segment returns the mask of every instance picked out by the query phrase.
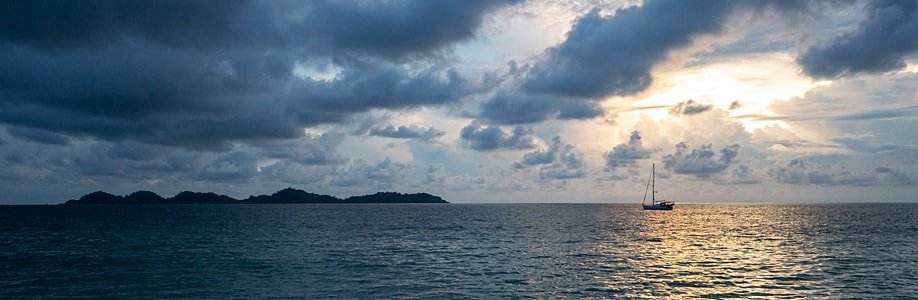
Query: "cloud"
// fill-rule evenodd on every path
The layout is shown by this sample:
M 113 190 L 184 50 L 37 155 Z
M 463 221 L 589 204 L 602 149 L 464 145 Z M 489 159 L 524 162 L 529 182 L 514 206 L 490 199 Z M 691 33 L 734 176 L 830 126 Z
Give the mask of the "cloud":
M 499 93 L 482 104 L 481 118 L 498 123 L 532 123 L 553 118 L 586 119 L 601 115 L 602 111 L 597 102 L 605 97 L 613 95 L 629 95 L 645 90 L 652 81 L 650 70 L 658 63 L 664 60 L 670 50 L 689 45 L 695 36 L 719 31 L 734 2 L 706 1 L 679 1 L 660 0 L 644 2 L 642 6 L 632 6 L 620 9 L 610 16 L 601 15 L 599 9 L 594 9 L 579 18 L 562 43 L 545 51 L 541 60 L 518 71 L 517 85 L 507 91 Z
M 914 184 L 918 181 L 918 177 L 916 177 L 916 174 L 888 167 L 881 166 L 876 168 L 873 170 L 876 175 L 877 183 L 881 185 L 909 185 Z
M 889 108 L 861 109 L 845 111 L 830 111 L 826 107 L 822 107 L 828 111 L 809 114 L 791 115 L 780 115 L 774 116 L 758 114 L 739 115 L 735 117 L 760 121 L 827 121 L 846 121 L 850 122 L 888 120 L 915 118 L 915 112 L 918 111 L 918 105 L 908 105 L 905 106 Z
M 494 85 L 486 79 L 467 78 L 450 68 L 446 57 L 450 44 L 473 38 L 487 14 L 518 1 L 466 1 L 437 5 L 424 1 L 371 2 L 355 1 L 288 2 L 230 1 L 217 5 L 207 2 L 167 1 L 154 4 L 99 0 L 90 5 L 67 3 L 14 3 L 0 12 L 0 122 L 59 134 L 87 136 L 110 141 L 128 140 L 198 149 L 229 150 L 234 142 L 301 138 L 304 127 L 349 121 L 354 114 L 374 109 L 396 109 L 453 103 Z M 313 65 L 340 70 L 332 78 L 320 79 L 302 76 L 301 68 Z
M 899 108 L 880 109 L 861 111 L 861 112 L 842 115 L 834 117 L 833 120 L 842 121 L 851 121 L 874 120 L 887 120 L 901 118 L 908 118 L 915 117 L 915 111 L 918 110 L 918 105 L 913 105 Z
M 0 91 L 11 96 L 0 100 L 0 122 L 62 133 L 88 135 L 107 140 L 134 140 L 163 145 L 173 145 L 193 148 L 226 149 L 232 141 L 296 138 L 303 135 L 301 128 L 324 123 L 345 122 L 354 114 L 377 108 L 392 109 L 451 103 L 479 90 L 476 86 L 451 70 L 432 67 L 411 74 L 405 67 L 384 63 L 355 63 L 332 81 L 291 78 L 270 79 L 268 75 L 210 72 L 208 66 L 179 61 L 175 64 L 188 66 L 154 68 L 154 65 L 126 68 L 114 65 L 108 71 L 106 64 L 75 66 L 62 74 L 56 69 L 66 67 L 56 63 L 40 64 L 21 70 L 18 76 L 27 77 L 31 74 L 56 74 L 64 78 L 50 78 L 46 81 L 30 81 L 30 86 L 6 86 L 0 77 Z M 252 83 L 247 77 L 256 77 L 266 81 L 262 84 Z M 117 54 L 113 54 L 107 61 L 118 60 Z M 150 58 L 137 57 L 143 63 Z M 188 80 L 178 80 L 184 77 L 193 77 Z
M 331 176 L 330 185 L 342 187 L 354 187 L 365 188 L 369 187 L 390 188 L 399 184 L 404 180 L 405 174 L 411 165 L 395 162 L 388 158 L 374 164 L 370 164 L 362 160 L 358 160 Z
M 436 191 L 438 190 L 465 191 L 483 189 L 494 189 L 498 187 L 496 182 L 489 182 L 489 180 L 482 176 L 458 175 L 454 176 L 449 174 L 447 170 L 448 167 L 438 163 L 433 163 L 428 168 L 421 179 L 418 186 L 423 189 Z
M 798 58 L 798 62 L 803 66 L 805 72 L 812 77 L 823 78 L 828 78 L 864 72 L 869 73 L 878 73 L 902 69 L 906 66 L 904 59 L 907 54 L 915 52 L 918 48 L 918 11 L 918 4 L 914 1 L 896 1 L 870 1 L 867 5 L 867 19 L 861 22 L 855 30 L 835 37 L 828 42 L 810 47 Z
M 312 134 L 307 134 L 302 138 L 294 140 L 269 141 L 257 144 L 258 148 L 250 150 L 269 158 L 290 160 L 290 161 L 306 165 L 337 165 L 345 163 L 349 160 L 337 152 L 337 148 L 341 143 L 345 135 L 337 132 L 327 132 L 320 135 Z
M 629 95 L 644 90 L 652 81 L 650 70 L 656 64 L 666 58 L 669 50 L 689 45 L 695 37 L 701 34 L 717 32 L 721 30 L 723 22 L 736 4 L 731 1 L 646 1 L 640 6 L 633 6 L 620 9 L 610 16 L 601 15 L 598 9 L 593 10 L 578 19 L 564 41 L 546 52 L 546 59 L 533 67 L 522 87 L 525 92 L 587 98 L 597 98 L 612 95 Z
M 423 183 L 428 184 L 443 184 L 447 182 L 448 176 L 445 170 L 445 167 L 441 164 L 432 164 L 425 173 L 425 177 Z
M 597 102 L 572 98 L 547 95 L 533 95 L 522 93 L 499 93 L 482 104 L 480 117 L 491 122 L 501 124 L 521 124 L 534 123 L 549 119 L 587 119 L 602 115 L 602 109 Z
M 69 137 L 44 130 L 19 127 L 9 127 L 5 129 L 10 135 L 16 138 L 24 140 L 48 145 L 65 146 L 70 144 L 70 139 Z
M 517 126 L 509 133 L 497 126 L 487 126 L 483 125 L 478 121 L 474 121 L 460 130 L 460 138 L 461 144 L 473 150 L 486 151 L 502 149 L 512 149 L 516 150 L 525 149 L 531 149 L 537 146 L 537 140 L 534 136 L 531 128 Z
M 377 127 L 370 130 L 368 134 L 375 136 L 391 138 L 408 139 L 416 139 L 424 141 L 429 141 L 445 135 L 445 132 L 433 128 L 429 128 L 416 125 L 402 126 L 395 127 L 391 124 L 384 127 Z
M 563 143 L 558 135 L 552 138 L 552 140 L 547 149 L 540 149 L 524 154 L 521 160 L 513 164 L 514 168 L 519 169 L 523 169 L 535 166 L 540 166 L 539 173 L 540 179 L 566 179 L 581 178 L 587 175 L 583 168 L 584 166 L 582 158 L 582 154 L 576 151 L 574 145 Z
M 363 159 L 352 159 L 338 165 L 308 165 L 286 160 L 282 160 L 277 163 L 263 167 L 258 175 L 267 180 L 273 180 L 303 186 L 318 192 L 328 193 L 345 191 L 362 193 L 396 189 L 406 184 L 406 174 L 413 168 L 411 164 L 395 162 L 388 157 L 375 163 L 369 162 Z
M 886 154 L 903 151 L 918 151 L 918 146 L 898 143 L 875 143 L 870 136 L 862 136 L 858 137 L 848 136 L 840 136 L 838 137 L 830 138 L 829 140 L 838 144 L 846 149 L 867 154 Z
M 689 99 L 675 105 L 669 109 L 669 113 L 675 115 L 693 115 L 702 113 L 711 110 L 714 106 L 710 104 L 702 104 L 695 101 L 691 99 Z M 733 106 L 731 103 L 731 110 Z
M 742 107 L 742 103 L 738 100 L 736 100 L 730 103 L 728 111 L 729 110 L 735 110 Z
M 711 144 L 703 145 L 699 148 L 691 149 L 683 142 L 678 143 L 680 144 L 675 145 L 676 151 L 671 154 L 664 155 L 662 159 L 664 164 L 664 168 L 673 171 L 678 174 L 691 174 L 700 177 L 707 177 L 711 175 L 723 172 L 734 160 L 738 154 L 740 146 L 736 144 L 721 148 L 719 158 Z
M 598 102 L 609 96 L 625 96 L 644 91 L 653 81 L 651 71 L 656 65 L 665 60 L 671 51 L 690 46 L 697 36 L 720 33 L 731 14 L 739 9 L 759 11 L 769 9 L 791 11 L 805 7 L 805 2 L 800 4 L 776 1 L 694 1 L 650 0 L 639 6 L 630 6 L 616 10 L 614 14 L 602 14 L 598 7 L 579 17 L 561 43 L 546 50 L 538 60 L 532 64 L 517 68 L 515 64 L 511 65 L 511 72 L 514 76 L 513 85 L 483 103 L 479 117 L 496 123 L 513 124 L 532 123 L 554 118 L 563 119 L 588 119 L 603 115 Z
M 125 159 L 133 161 L 148 161 L 159 158 L 168 153 L 168 150 L 164 147 L 142 144 L 135 142 L 122 142 L 113 144 L 109 147 L 106 153 L 109 158 L 116 159 Z
M 197 179 L 220 181 L 246 181 L 250 178 L 258 174 L 257 165 L 258 158 L 250 153 L 242 151 L 235 151 L 222 154 L 213 161 L 203 167 L 197 174 Z
M 784 165 L 771 168 L 768 173 L 772 179 L 778 182 L 800 185 L 820 185 L 835 186 L 839 185 L 854 186 L 887 186 L 908 185 L 916 183 L 916 175 L 899 170 L 883 166 L 877 167 L 870 171 L 853 171 L 843 166 L 812 163 L 808 157 L 801 157 L 790 160 Z
M 46 182 L 30 182 L 34 174 L 46 174 L 45 180 L 56 183 L 56 188 L 51 190 L 58 190 L 70 187 L 89 186 L 100 183 L 115 185 L 122 183 L 144 184 L 149 180 L 163 180 L 185 176 L 186 181 L 191 182 L 196 178 L 193 173 L 214 160 L 218 154 L 183 151 L 166 147 L 150 147 L 132 143 L 120 144 L 74 139 L 65 147 L 49 147 L 45 144 L 31 143 L 18 143 L 13 147 L 0 147 L 0 178 L 7 178 L 6 186 L 19 185 L 36 189 L 35 184 L 44 187 Z M 24 177 L 6 176 L 17 172 L 21 175 L 32 174 Z M 78 177 L 81 180 L 71 180 Z
M 437 51 L 449 43 L 473 38 L 486 13 L 520 1 L 466 1 L 436 5 L 426 1 L 373 2 L 355 1 L 286 2 L 282 3 L 242 0 L 217 3 L 205 2 L 165 1 L 156 3 L 109 1 L 95 1 L 90 5 L 63 2 L 47 3 L 17 3 L 9 5 L 1 14 L 0 38 L 34 47 L 53 48 L 73 48 L 126 43 L 137 41 L 182 48 L 203 49 L 238 47 L 276 47 L 295 46 L 309 48 L 314 51 L 370 54 L 395 59 L 410 55 Z
M 444 104 L 456 101 L 465 96 L 480 91 L 479 87 L 459 75 L 455 70 L 434 66 L 414 72 L 399 66 L 382 63 L 357 62 L 352 64 L 333 80 L 306 80 L 289 94 L 284 96 L 292 103 L 330 112 L 361 112 L 376 108 L 396 109 L 415 106 Z
M 413 53 L 424 53 L 440 49 L 451 42 L 469 39 L 474 36 L 486 13 L 502 7 L 520 2 L 520 0 L 498 1 L 484 1 L 476 0 L 451 3 L 434 3 L 427 1 L 364 2 L 360 1 L 325 1 L 313 3 L 314 7 L 310 8 L 312 20 L 303 18 L 304 24 L 298 24 L 297 28 L 303 28 L 316 37 L 315 42 L 328 45 L 334 49 L 342 49 L 372 53 L 383 57 L 400 58 Z M 343 19 L 353 23 L 342 26 Z
M 602 155 L 606 162 L 606 166 L 611 170 L 613 170 L 617 167 L 628 166 L 634 166 L 638 160 L 650 158 L 650 154 L 654 151 L 642 147 L 641 136 L 638 131 L 633 131 L 630 136 L 628 143 L 618 144 L 610 151 L 606 152 Z
M 745 164 L 740 164 L 735 167 L 729 174 L 726 178 L 722 179 L 720 183 L 725 184 L 756 184 L 761 182 L 755 171 L 749 166 Z

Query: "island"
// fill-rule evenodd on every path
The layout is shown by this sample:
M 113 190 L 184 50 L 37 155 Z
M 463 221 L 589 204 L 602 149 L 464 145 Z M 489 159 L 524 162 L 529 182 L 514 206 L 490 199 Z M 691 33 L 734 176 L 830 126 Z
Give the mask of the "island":
M 251 196 L 246 199 L 239 200 L 225 195 L 221 195 L 211 192 L 204 193 L 200 192 L 183 191 L 170 198 L 164 198 L 151 191 L 138 191 L 125 196 L 120 196 L 100 191 L 92 192 L 77 199 L 65 201 L 63 205 L 94 205 L 153 204 L 336 204 L 399 203 L 449 203 L 440 197 L 425 193 L 406 194 L 393 192 L 379 192 L 374 194 L 359 196 L 354 196 L 343 199 L 328 195 L 317 194 L 291 188 L 286 188 L 270 195 Z

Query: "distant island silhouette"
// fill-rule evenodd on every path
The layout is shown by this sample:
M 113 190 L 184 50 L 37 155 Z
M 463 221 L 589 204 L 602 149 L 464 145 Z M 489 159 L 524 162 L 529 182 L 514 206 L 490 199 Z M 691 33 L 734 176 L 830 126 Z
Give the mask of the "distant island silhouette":
M 198 192 L 183 191 L 170 198 L 164 198 L 151 191 L 138 191 L 125 196 L 119 196 L 101 191 L 92 192 L 75 200 L 67 200 L 64 205 L 124 204 L 256 204 L 316 204 L 339 203 L 349 204 L 362 203 L 449 203 L 440 197 L 425 193 L 404 194 L 395 192 L 379 192 L 371 195 L 355 196 L 343 199 L 328 195 L 317 194 L 291 188 L 286 188 L 270 195 L 251 196 L 247 199 L 239 200 L 225 195 L 221 195 L 211 192 L 204 193 Z

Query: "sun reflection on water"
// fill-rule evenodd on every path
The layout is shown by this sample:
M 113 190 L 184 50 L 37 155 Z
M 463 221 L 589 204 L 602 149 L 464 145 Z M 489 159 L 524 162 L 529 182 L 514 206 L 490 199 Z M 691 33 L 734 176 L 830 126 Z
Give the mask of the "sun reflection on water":
M 635 231 L 628 245 L 598 245 L 598 251 L 610 257 L 630 257 L 627 261 L 612 263 L 626 271 L 604 281 L 606 289 L 615 290 L 622 286 L 632 287 L 632 291 L 622 291 L 629 297 L 666 297 L 671 298 L 694 297 L 738 298 L 760 297 L 775 298 L 808 296 L 813 297 L 830 296 L 824 291 L 808 291 L 822 273 L 820 259 L 832 256 L 821 249 L 814 247 L 809 233 L 825 224 L 812 224 L 799 218 L 800 212 L 793 207 L 761 206 L 745 207 L 732 205 L 719 210 L 716 206 L 696 207 L 684 205 L 671 212 L 643 211 L 635 221 L 643 230 Z

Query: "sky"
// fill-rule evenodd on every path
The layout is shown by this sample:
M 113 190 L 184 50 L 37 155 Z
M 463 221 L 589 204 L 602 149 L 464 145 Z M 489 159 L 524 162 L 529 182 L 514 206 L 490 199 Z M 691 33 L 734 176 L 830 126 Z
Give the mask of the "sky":
M 168 197 L 185 190 L 211 191 L 241 199 L 290 187 L 342 197 L 385 191 L 433 193 L 453 202 L 640 202 L 653 165 L 661 198 L 678 202 L 918 202 L 918 26 L 918 1 L 695 1 L 673 0 L 623 1 L 424 1 L 177 1 L 13 1 L 0 10 L 0 204 L 59 203 L 100 189 L 118 195 L 146 189 Z

